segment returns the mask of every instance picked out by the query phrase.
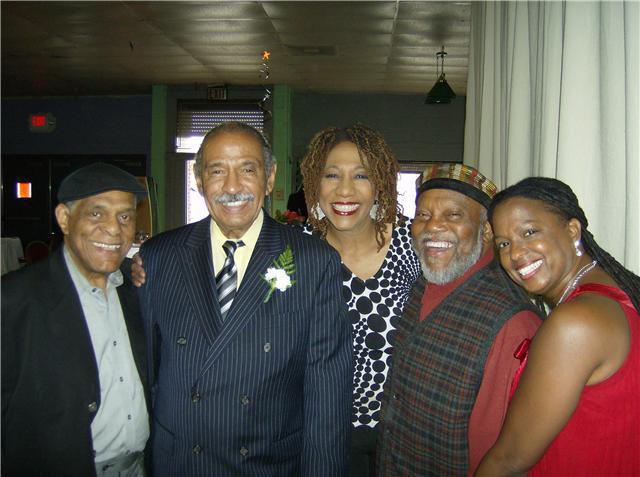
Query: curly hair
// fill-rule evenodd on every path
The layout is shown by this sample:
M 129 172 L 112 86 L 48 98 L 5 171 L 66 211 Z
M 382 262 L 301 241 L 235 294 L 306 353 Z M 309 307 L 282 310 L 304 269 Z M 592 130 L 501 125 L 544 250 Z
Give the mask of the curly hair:
M 497 206 L 508 199 L 518 197 L 541 201 L 546 209 L 568 222 L 573 217 L 581 223 L 581 242 L 586 253 L 592 258 L 598 261 L 599 265 L 609 274 L 629 297 L 637 311 L 640 312 L 640 278 L 617 261 L 597 244 L 591 232 L 587 230 L 588 222 L 583 210 L 580 206 L 577 197 L 568 185 L 556 179 L 544 177 L 529 177 L 501 191 L 494 197 L 488 212 L 489 220 L 493 227 L 493 215 Z
M 308 146 L 307 151 L 301 163 L 301 170 L 306 203 L 309 214 L 308 220 L 313 229 L 317 231 L 322 238 L 326 237 L 328 224 L 326 218 L 318 219 L 315 214 L 315 208 L 319 201 L 319 189 L 327 157 L 332 149 L 339 143 L 347 141 L 356 145 L 362 164 L 367 170 L 370 180 L 377 195 L 377 208 L 374 223 L 376 234 L 376 240 L 380 250 L 384 244 L 384 232 L 388 223 L 395 224 L 398 215 L 401 211 L 397 201 L 397 194 L 396 190 L 399 167 L 397 160 L 380 133 L 373 129 L 360 124 L 357 124 L 343 128 L 334 127 L 323 129 L 314 136 Z

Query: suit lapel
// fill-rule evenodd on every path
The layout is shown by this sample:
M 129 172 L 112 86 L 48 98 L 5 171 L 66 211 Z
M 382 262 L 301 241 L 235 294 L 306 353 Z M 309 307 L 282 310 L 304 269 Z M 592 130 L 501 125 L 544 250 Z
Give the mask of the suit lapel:
M 51 328 L 53 334 L 61 337 L 60 342 L 73 342 L 74 346 L 66 349 L 64 352 L 76 357 L 72 359 L 76 367 L 73 371 L 76 375 L 77 382 L 84 383 L 95 382 L 94 391 L 96 402 L 100 406 L 100 386 L 98 370 L 90 334 L 78 295 L 65 263 L 61 247 L 58 252 L 52 255 L 49 269 L 50 273 L 49 286 L 42 301 L 50 303 L 50 311 L 49 316 L 53 318 Z M 139 375 L 146 393 L 148 389 L 146 385 L 147 378 L 144 329 L 135 292 L 125 275 L 123 284 L 117 290 L 125 321 L 133 355 Z
M 78 383 L 94 383 L 93 394 L 99 407 L 100 401 L 100 388 L 97 364 L 88 328 L 77 292 L 65 263 L 61 246 L 59 250 L 51 256 L 49 264 L 49 275 L 48 286 L 44 289 L 42 298 L 43 302 L 48 304 L 49 311 L 47 319 L 53 336 L 60 336 L 59 340 L 53 340 L 59 343 L 75 343 L 72 347 L 65 347 L 59 351 L 68 355 L 68 361 L 74 363 L 74 370 L 67 370 L 72 374 Z
M 211 251 L 210 230 L 210 218 L 206 218 L 196 224 L 186 242 L 185 247 L 176 247 L 185 277 L 185 286 L 193 306 L 197 320 L 210 346 L 214 343 L 222 325 L 221 315 L 217 299 Z
M 206 372 L 233 338 L 244 329 L 248 322 L 256 316 L 256 310 L 263 305 L 263 301 L 268 289 L 264 281 L 261 277 L 272 264 L 274 259 L 284 250 L 283 240 L 276 224 L 265 212 L 263 226 L 237 294 L 225 320 L 225 324 L 211 349 L 200 374 Z

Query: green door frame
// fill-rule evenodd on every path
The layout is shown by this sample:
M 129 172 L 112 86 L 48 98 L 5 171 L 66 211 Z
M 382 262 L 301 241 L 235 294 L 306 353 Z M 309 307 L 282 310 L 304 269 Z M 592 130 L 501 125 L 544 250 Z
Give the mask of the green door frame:
M 276 178 L 272 195 L 271 208 L 272 216 L 276 210 L 285 211 L 289 195 L 292 191 L 293 168 L 292 163 L 292 106 L 293 92 L 292 88 L 286 85 L 275 85 L 273 99 L 273 150 L 277 163 L 277 171 Z

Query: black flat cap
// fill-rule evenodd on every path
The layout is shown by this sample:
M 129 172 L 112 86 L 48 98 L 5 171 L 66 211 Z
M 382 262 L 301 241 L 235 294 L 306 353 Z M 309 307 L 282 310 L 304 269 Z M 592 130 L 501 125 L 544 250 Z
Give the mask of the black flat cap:
M 147 194 L 146 190 L 133 175 L 115 166 L 106 163 L 96 162 L 80 168 L 71 173 L 63 179 L 57 194 L 58 201 L 62 203 L 73 201 L 106 192 L 115 190 L 133 193 L 139 200 L 145 198 Z

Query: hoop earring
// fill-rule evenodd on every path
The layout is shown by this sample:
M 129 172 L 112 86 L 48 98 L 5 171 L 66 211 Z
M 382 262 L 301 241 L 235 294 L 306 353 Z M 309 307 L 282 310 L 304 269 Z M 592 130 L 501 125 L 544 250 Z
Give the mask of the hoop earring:
M 369 212 L 370 217 L 375 221 L 377 217 L 378 205 L 378 200 L 376 199 L 373 204 Z
M 325 216 L 325 215 L 318 203 L 313 207 L 312 211 L 315 216 L 317 220 L 322 220 Z
M 581 257 L 583 254 L 579 247 L 581 246 L 581 242 L 579 239 L 574 241 L 574 246 L 576 250 L 576 256 Z

